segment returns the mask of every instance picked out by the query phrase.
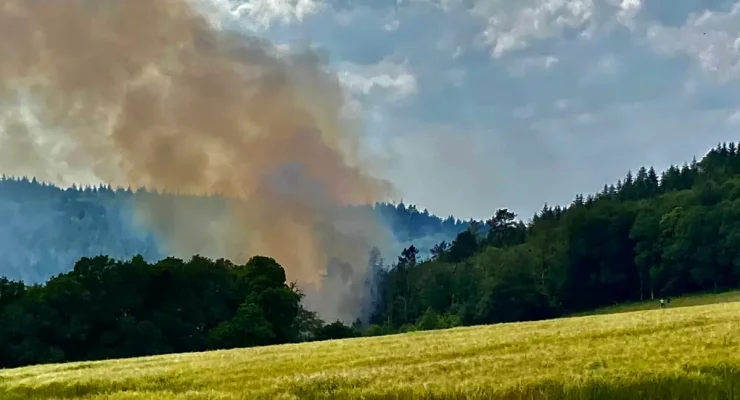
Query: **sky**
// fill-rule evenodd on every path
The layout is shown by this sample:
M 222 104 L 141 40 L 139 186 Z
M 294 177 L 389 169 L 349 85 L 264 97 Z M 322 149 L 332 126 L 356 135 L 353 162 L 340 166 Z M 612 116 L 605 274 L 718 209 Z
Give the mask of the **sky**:
M 193 0 L 227 26 L 265 38 L 279 46 L 311 45 L 326 61 L 328 69 L 337 76 L 348 94 L 347 112 L 362 119 L 364 145 L 385 161 L 376 163 L 375 172 L 395 183 L 403 200 L 442 216 L 453 214 L 460 218 L 487 218 L 498 208 L 509 208 L 526 220 L 544 204 L 568 204 L 577 193 L 591 193 L 644 165 L 662 169 L 701 157 L 720 141 L 736 141 L 740 123 L 740 2 L 709 0 L 295 0 Z

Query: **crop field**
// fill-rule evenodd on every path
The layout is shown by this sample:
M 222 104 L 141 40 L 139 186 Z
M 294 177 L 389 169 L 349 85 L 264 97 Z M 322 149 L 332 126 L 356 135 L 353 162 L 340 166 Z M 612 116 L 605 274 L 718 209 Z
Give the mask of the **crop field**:
M 671 299 L 671 303 L 667 307 L 674 308 L 721 303 L 736 302 L 740 301 L 740 290 L 724 292 L 689 295 Z M 618 304 L 574 315 L 575 316 L 611 314 L 617 313 L 648 310 L 661 308 L 657 299 L 638 302 Z
M 464 328 L 389 336 L 201 353 L 171 355 L 133 359 L 38 366 L 0 371 L 0 398 L 4 400 L 41 399 L 406 399 L 740 399 L 740 302 L 568 318 L 547 321 Z

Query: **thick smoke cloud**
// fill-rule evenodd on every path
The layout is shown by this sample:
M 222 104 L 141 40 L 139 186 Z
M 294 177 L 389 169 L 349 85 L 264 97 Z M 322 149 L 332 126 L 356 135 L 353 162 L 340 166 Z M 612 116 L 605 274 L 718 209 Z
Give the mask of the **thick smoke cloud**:
M 184 0 L 70 0 L 60 1 L 0 0 L 0 107 L 2 122 L 0 141 L 0 171 L 16 175 L 34 175 L 44 180 L 68 185 L 78 177 L 93 178 L 114 185 L 148 188 L 162 192 L 202 196 L 190 197 L 136 195 L 137 217 L 164 240 L 170 254 L 186 258 L 196 253 L 242 261 L 255 254 L 274 256 L 286 268 L 289 277 L 314 293 L 307 300 L 324 318 L 349 320 L 358 314 L 357 282 L 365 280 L 370 246 L 384 246 L 390 238 L 368 207 L 350 214 L 343 206 L 386 199 L 392 190 L 387 183 L 369 175 L 359 155 L 357 131 L 342 118 L 343 94 L 336 80 L 322 68 L 319 58 L 309 51 L 285 55 L 260 40 L 217 30 Z M 342 279 L 322 278 L 332 263 L 343 264 Z M 228 200 L 202 197 L 224 195 Z

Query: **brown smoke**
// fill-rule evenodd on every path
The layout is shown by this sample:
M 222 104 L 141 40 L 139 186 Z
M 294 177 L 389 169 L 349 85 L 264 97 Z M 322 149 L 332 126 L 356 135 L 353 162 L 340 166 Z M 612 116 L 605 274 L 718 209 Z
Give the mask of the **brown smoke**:
M 198 14 L 186 0 L 70 0 L 60 1 L 0 0 L 0 103 L 3 131 L 0 141 L 0 165 L 7 173 L 19 172 L 58 182 L 67 179 L 62 175 L 87 171 L 104 182 L 198 197 L 137 195 L 137 208 L 142 221 L 166 238 L 171 253 L 184 258 L 195 253 L 241 261 L 254 254 L 273 256 L 286 268 L 289 278 L 305 285 L 319 285 L 330 261 L 338 259 L 352 266 L 351 280 L 363 279 L 369 247 L 385 237 L 371 213 L 341 211 L 343 205 L 372 202 L 386 198 L 390 189 L 386 183 L 369 175 L 357 157 L 358 137 L 340 114 L 345 101 L 337 81 L 323 70 L 318 58 L 310 52 L 285 56 L 257 39 L 219 31 Z M 311 303 L 327 318 L 350 318 L 357 310 L 341 311 L 337 304 L 350 294 L 346 288 L 323 287 Z M 201 196 L 224 195 L 228 200 Z

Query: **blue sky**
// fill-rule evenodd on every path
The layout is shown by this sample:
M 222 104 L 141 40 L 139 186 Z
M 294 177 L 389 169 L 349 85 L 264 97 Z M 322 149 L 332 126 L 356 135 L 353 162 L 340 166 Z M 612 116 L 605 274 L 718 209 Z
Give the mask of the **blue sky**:
M 328 56 L 329 65 L 351 97 L 350 106 L 364 117 L 366 143 L 378 154 L 394 155 L 377 167 L 377 172 L 397 184 L 404 199 L 438 214 L 480 218 L 489 216 L 498 207 L 508 207 L 527 219 L 545 203 L 568 204 L 577 192 L 591 193 L 645 164 L 661 169 L 699 157 L 718 142 L 738 140 L 740 118 L 740 2 L 709 0 L 373 0 L 196 0 L 217 9 L 229 24 L 280 44 L 308 43 Z

